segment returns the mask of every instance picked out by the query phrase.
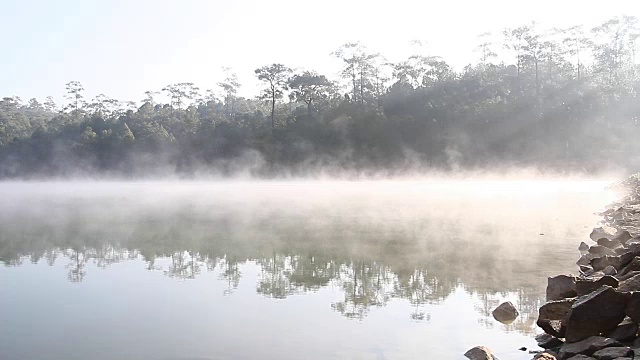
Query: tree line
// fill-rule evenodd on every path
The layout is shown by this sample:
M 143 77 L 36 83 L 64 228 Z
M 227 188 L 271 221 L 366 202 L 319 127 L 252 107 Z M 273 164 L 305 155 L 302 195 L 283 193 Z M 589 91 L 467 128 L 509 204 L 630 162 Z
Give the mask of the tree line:
M 592 29 L 576 26 L 564 29 L 546 29 L 532 23 L 498 33 L 478 35 L 477 60 L 457 72 L 443 58 L 426 52 L 420 42 L 413 42 L 414 54 L 399 62 L 390 62 L 360 42 L 345 43 L 329 54 L 343 63 L 339 80 L 310 70 L 295 71 L 283 64 L 269 64 L 254 70 L 263 87 L 258 98 L 245 98 L 237 95 L 241 85 L 232 69 L 224 68 L 225 77 L 214 89 L 202 90 L 193 83 L 170 84 L 158 91 L 147 91 L 142 102 L 122 102 L 101 94 L 87 102 L 82 84 L 74 80 L 66 85 L 66 103 L 59 107 L 50 96 L 42 103 L 33 98 L 26 103 L 14 96 L 0 99 L 0 177 L 26 177 L 92 174 L 127 176 L 212 173 L 225 174 L 248 170 L 255 175 L 304 174 L 327 169 L 342 170 L 402 171 L 419 168 L 458 169 L 508 165 L 596 170 L 605 166 L 638 167 L 640 103 L 637 94 L 640 79 L 636 53 L 640 29 L 636 17 L 622 16 L 611 19 Z M 169 100 L 165 103 L 158 101 L 160 92 Z

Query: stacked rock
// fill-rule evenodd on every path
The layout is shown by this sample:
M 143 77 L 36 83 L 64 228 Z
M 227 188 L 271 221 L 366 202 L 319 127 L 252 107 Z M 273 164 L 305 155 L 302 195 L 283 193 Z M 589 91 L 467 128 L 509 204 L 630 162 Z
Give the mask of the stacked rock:
M 579 267 L 578 275 L 560 275 L 549 278 L 546 292 L 547 302 L 540 307 L 537 324 L 545 333 L 536 337 L 539 346 L 547 350 L 537 355 L 535 359 L 640 359 L 640 339 L 638 339 L 638 325 L 640 321 L 640 176 L 636 175 L 617 186 L 625 189 L 627 194 L 622 201 L 613 204 L 602 215 L 607 225 L 593 229 L 590 238 L 594 242 L 591 246 L 583 242 L 579 247 L 581 256 L 577 263 Z

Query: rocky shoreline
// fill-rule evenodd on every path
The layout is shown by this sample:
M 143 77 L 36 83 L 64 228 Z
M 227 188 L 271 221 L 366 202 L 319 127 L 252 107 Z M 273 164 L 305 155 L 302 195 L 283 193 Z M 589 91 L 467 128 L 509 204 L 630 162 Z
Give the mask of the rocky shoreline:
M 640 338 L 638 333 L 640 320 L 640 174 L 636 174 L 611 188 L 622 194 L 621 200 L 609 205 L 603 213 L 603 226 L 592 229 L 590 244 L 583 242 L 578 246 L 581 256 L 577 262 L 579 268 L 577 274 L 563 274 L 548 278 L 546 293 L 546 303 L 540 307 L 537 325 L 545 332 L 535 337 L 538 344 L 544 350 L 535 352 L 533 359 L 558 360 L 596 359 L 607 360 L 640 359 Z M 465 355 L 468 359 L 497 359 L 488 348 L 480 346 L 469 350 Z M 512 304 L 504 303 L 494 311 L 494 317 L 499 321 L 505 320 L 500 317 Z

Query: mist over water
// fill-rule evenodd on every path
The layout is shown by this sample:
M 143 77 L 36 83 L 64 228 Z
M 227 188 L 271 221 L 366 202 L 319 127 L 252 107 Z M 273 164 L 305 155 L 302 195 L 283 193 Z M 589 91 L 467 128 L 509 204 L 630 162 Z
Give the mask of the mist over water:
M 570 178 L 514 178 L 509 180 L 486 177 L 480 178 L 356 181 L 319 180 L 275 181 L 1 182 L 0 188 L 0 263 L 0 283 L 0 307 L 13 311 L 0 313 L 0 323 L 11 325 L 0 328 L 0 359 L 36 358 L 79 359 L 90 355 L 95 359 L 146 358 L 162 359 L 273 358 L 381 358 L 450 357 L 482 343 L 509 359 L 530 356 L 516 350 L 522 346 L 536 348 L 532 339 L 538 307 L 543 300 L 547 276 L 574 271 L 578 243 L 586 238 L 599 219 L 595 214 L 615 197 L 605 189 L 610 180 Z M 522 315 L 508 326 L 496 322 L 489 312 L 503 300 L 513 301 Z
M 0 30 L 5 33 L 0 82 L 0 360 L 455 359 L 477 345 L 489 347 L 499 359 L 530 359 L 536 349 L 537 319 L 549 276 L 577 272 L 578 246 L 605 217 L 609 224 L 636 231 L 637 208 L 628 201 L 619 209 L 601 212 L 618 197 L 608 185 L 638 171 L 640 164 L 640 7 L 632 1 L 609 1 L 606 6 L 583 6 L 577 1 L 537 2 L 525 11 L 502 0 L 450 2 L 392 2 L 379 7 L 363 1 L 324 1 L 313 8 L 314 19 L 330 19 L 330 26 L 294 26 L 309 21 L 309 7 L 293 1 L 92 1 L 79 4 L 45 1 L 6 0 L 0 10 Z M 505 300 L 513 303 L 520 315 L 508 325 L 495 320 L 491 312 Z M 637 175 L 626 182 L 637 187 Z

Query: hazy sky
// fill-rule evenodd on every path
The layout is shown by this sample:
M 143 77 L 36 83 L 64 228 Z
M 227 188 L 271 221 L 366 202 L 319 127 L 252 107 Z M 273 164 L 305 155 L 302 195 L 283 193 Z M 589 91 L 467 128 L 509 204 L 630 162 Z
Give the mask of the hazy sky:
M 477 59 L 473 51 L 479 33 L 525 24 L 534 20 L 550 26 L 585 24 L 590 27 L 616 15 L 626 14 L 640 17 L 640 0 L 609 0 L 605 2 L 566 0 L 515 1 L 511 0 L 367 1 L 327 0 L 317 1 L 263 0 L 3 0 L 0 13 L 0 32 L 4 34 L 0 56 L 0 96 L 18 95 L 25 101 L 32 97 L 43 99 L 49 94 L 61 103 L 65 83 L 73 79 L 82 82 L 89 98 L 101 93 L 123 100 L 142 100 L 145 90 L 160 90 L 164 85 L 175 82 L 195 82 L 201 89 L 214 88 L 223 77 L 221 66 L 234 67 L 242 84 L 241 95 L 254 96 L 257 92 L 253 69 L 278 61 L 293 68 L 313 69 L 335 78 L 340 62 L 328 55 L 344 42 L 362 40 L 371 50 L 383 52 L 391 62 L 400 60 L 409 54 L 409 40 L 427 40 L 430 54 L 439 55 L 458 69 Z

